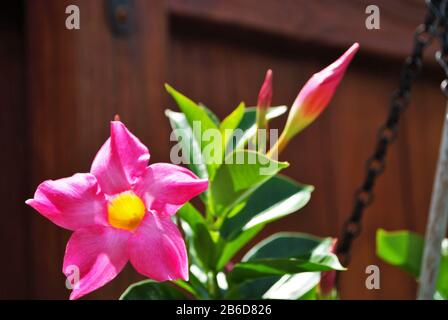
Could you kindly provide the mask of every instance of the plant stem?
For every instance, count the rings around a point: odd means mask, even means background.
[[[208,287],[210,295],[212,299],[219,299],[220,297],[220,291],[217,279],[217,273],[214,271],[209,271],[207,275],[208,277]]]
[[[286,146],[288,142],[288,140],[283,132],[278,140],[275,144],[267,154],[267,156],[276,159],[278,159],[278,156],[283,150]]]

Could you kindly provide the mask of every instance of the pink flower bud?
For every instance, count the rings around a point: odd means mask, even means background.
[[[262,108],[266,109],[270,107],[272,98],[272,78],[273,74],[271,69],[269,69],[266,74],[265,78],[264,83],[263,83],[258,96],[258,102],[257,104],[258,108]]]
[[[272,77],[273,75],[272,70],[269,69],[266,74],[265,79],[259,93],[258,97],[257,108],[256,121],[258,129],[267,129],[267,121],[266,117],[267,111],[271,104],[272,96]]]
[[[335,284],[337,273],[337,271],[332,270],[330,271],[326,271],[321,273],[321,278],[319,286],[320,290],[320,293],[321,297],[325,299],[325,297],[331,297],[335,288]],[[337,244],[337,240],[336,237],[333,241],[330,252],[335,253]]]
[[[347,68],[359,47],[359,43],[355,43],[337,60],[321,71],[313,75],[304,86],[298,95],[290,111],[285,129],[285,134],[288,140],[301,131],[313,122],[322,112],[328,105],[344,75]]]

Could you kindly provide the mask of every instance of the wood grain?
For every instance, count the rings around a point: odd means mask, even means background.
[[[29,71],[28,84],[32,139],[32,185],[34,189],[41,180],[69,176],[76,172],[87,172],[96,152],[108,137],[110,121],[117,112],[126,124],[145,144],[149,145],[153,161],[167,160],[166,146],[159,141],[169,141],[168,125],[160,108],[163,104],[163,90],[165,58],[165,15],[162,1],[136,1],[132,14],[136,27],[133,33],[126,37],[117,37],[112,34],[106,19],[104,2],[83,0],[73,1],[49,0],[44,7],[38,0],[27,1],[28,63]],[[36,298],[64,298],[68,296],[61,270],[65,244],[69,235],[34,212],[32,219],[32,246],[33,262],[31,266],[34,274],[32,296]],[[112,283],[90,296],[90,298],[117,298],[129,283],[139,278],[133,270],[129,268]],[[82,17],[80,30],[70,31],[65,28],[65,7],[70,4],[79,5]]]
[[[363,178],[365,160],[372,151],[378,126],[386,116],[389,96],[396,87],[402,59],[411,49],[413,29],[424,19],[424,3],[418,0],[376,1],[381,10],[381,31],[367,31],[364,27],[366,1],[244,0],[136,0],[130,16],[136,27],[127,37],[113,34],[106,18],[105,1],[77,0],[46,0],[45,6],[38,0],[23,0],[6,5],[0,20],[0,65],[4,74],[0,77],[0,94],[2,98],[0,136],[1,146],[10,156],[1,158],[2,168],[7,168],[1,181],[1,202],[6,205],[1,212],[0,245],[5,259],[0,267],[0,297],[67,299],[68,293],[61,270],[65,246],[70,232],[59,229],[23,204],[41,181],[69,176],[76,172],[87,172],[96,152],[108,136],[110,121],[117,112],[126,124],[150,149],[152,162],[169,161],[169,125],[164,115],[165,107],[175,108],[163,89],[163,83],[167,82],[197,101],[203,102],[223,118],[243,99],[248,105],[254,105],[266,68],[274,69],[274,104],[291,104],[300,88],[310,75],[330,63],[352,42],[359,41],[362,47],[328,110],[289,145],[282,157],[292,163],[287,173],[299,181],[316,185],[316,190],[309,205],[298,213],[266,228],[257,240],[280,230],[302,231],[323,236],[338,236],[344,221],[350,212],[353,191]],[[366,212],[363,233],[355,243],[351,268],[342,277],[342,297],[356,299],[414,299],[416,283],[404,273],[379,261],[375,255],[375,232],[380,227],[390,230],[407,228],[423,234],[428,209],[442,122],[444,99],[439,90],[442,74],[428,58],[425,65],[430,67],[417,83],[411,104],[401,123],[398,140],[388,155],[386,173],[378,180],[375,203]],[[116,298],[130,282],[141,279],[129,266],[116,280],[86,298]],[[382,290],[370,291],[365,288],[365,267],[370,264],[380,265]],[[81,8],[81,30],[70,31],[65,28],[65,6],[75,4]],[[273,122],[272,127],[283,128],[285,118]]]
[[[366,15],[365,10],[372,2],[367,0],[347,1],[323,0],[318,1],[298,0],[229,0],[225,1],[217,0],[168,0],[169,10],[172,15],[200,20],[210,23],[218,23],[226,26],[246,28],[260,33],[281,36],[290,41],[310,42],[322,46],[345,47],[356,41],[362,42],[363,49],[374,54],[386,55],[394,57],[402,57],[408,54],[410,47],[406,39],[423,20],[426,9],[424,2],[419,0],[397,0],[393,1],[379,0],[374,3],[380,10],[380,30],[368,30],[365,26]]]
[[[22,7],[20,2],[9,2],[3,4],[0,13],[0,38],[2,42],[0,49],[0,68],[2,72],[0,79],[0,139],[2,175],[0,182],[0,197],[2,206],[0,212],[1,221],[0,226],[0,251],[2,255],[0,262],[0,299],[10,299],[27,297],[29,279],[32,272],[29,268],[28,259],[29,231],[27,217],[28,211],[24,205],[28,190],[27,178],[28,172],[28,136],[26,110],[26,102],[24,93],[25,73],[24,63],[23,22]]]

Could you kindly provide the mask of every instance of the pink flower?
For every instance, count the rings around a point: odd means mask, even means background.
[[[67,178],[45,181],[38,186],[33,199],[25,202],[54,223],[64,228],[74,231],[67,244],[63,266],[63,271],[66,276],[72,275],[74,267],[79,269],[79,282],[75,283],[70,299],[77,299],[93,291],[111,281],[122,270],[129,260],[138,272],[157,281],[188,279],[188,263],[185,243],[179,230],[171,218],[182,205],[208,188],[208,181],[199,179],[187,169],[170,164],[158,163],[148,166],[149,156],[148,149],[119,121],[111,121],[111,136],[100,149],[93,162],[89,173],[79,173]]]

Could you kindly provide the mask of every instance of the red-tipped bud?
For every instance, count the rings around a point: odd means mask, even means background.
[[[348,66],[359,48],[359,44],[355,43],[338,59],[330,65],[321,71],[313,75],[304,86],[298,95],[290,111],[285,129],[285,134],[289,139],[304,129],[316,119],[328,105],[344,75]]]
[[[266,116],[269,108],[271,104],[272,96],[272,83],[273,73],[271,69],[269,69],[266,74],[265,79],[259,92],[257,105],[256,122],[258,129],[267,129],[268,125]],[[262,151],[265,150],[265,141],[257,141],[257,135],[255,139],[256,140],[257,148]]]
[[[355,43],[338,59],[321,71],[313,75],[304,86],[298,95],[292,106],[283,132],[278,141],[270,151],[270,155],[278,155],[293,137],[313,122],[322,112],[328,105],[344,75],[348,66],[359,48],[359,44]]]
[[[270,107],[272,98],[272,81],[273,73],[271,69],[269,69],[266,74],[265,79],[259,92],[257,105],[259,108],[263,108],[266,109]]]
[[[321,278],[319,286],[320,290],[320,294],[322,298],[332,297],[334,295],[335,289],[335,284],[337,275],[337,271],[332,270],[330,271],[326,271],[321,273]],[[337,244],[337,240],[336,237],[333,241],[330,251],[330,252],[335,253]]]

